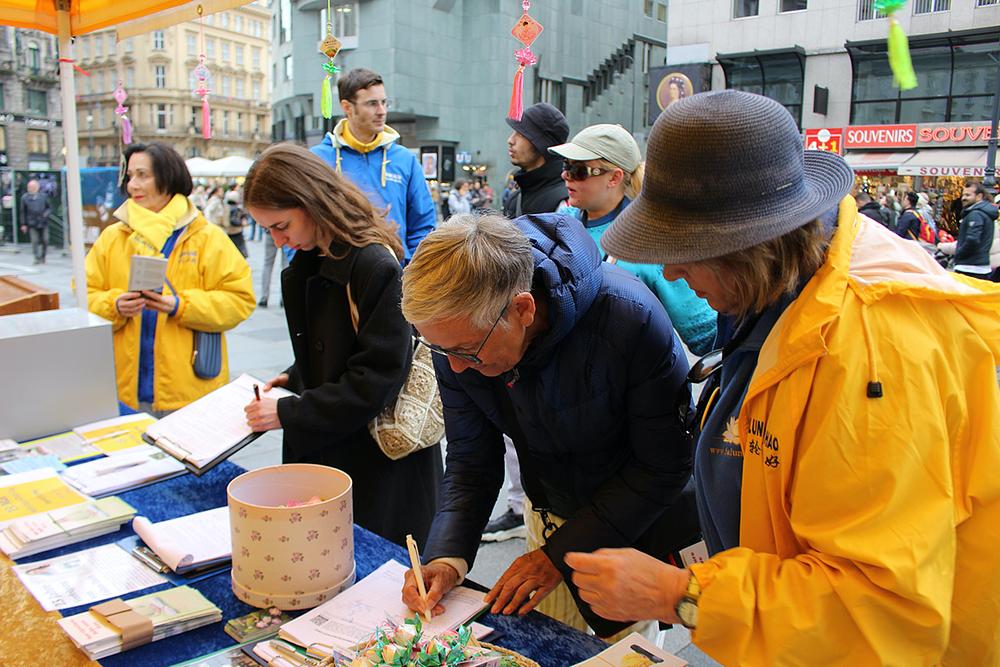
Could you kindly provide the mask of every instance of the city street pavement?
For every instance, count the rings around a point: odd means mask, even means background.
[[[280,259],[276,259],[267,308],[258,307],[247,320],[226,334],[231,377],[235,377],[242,373],[249,373],[263,380],[271,378],[290,364],[292,355],[284,313],[280,306]],[[76,301],[71,288],[72,269],[69,253],[59,248],[50,248],[46,264],[33,266],[30,245],[13,246],[0,244],[0,275],[15,275],[43,287],[59,292],[61,308],[76,307]],[[524,552],[524,539],[513,539],[504,542],[481,545],[475,565],[469,574],[469,578],[491,587],[511,562]],[[281,463],[281,431],[266,434],[230,459],[247,470]],[[718,665],[690,643],[690,634],[684,628],[676,627],[660,634],[659,641],[662,646],[697,667]],[[264,251],[264,242],[248,240],[249,262],[254,272],[254,288],[259,301]],[[506,510],[506,495],[503,491],[494,509],[494,517]]]

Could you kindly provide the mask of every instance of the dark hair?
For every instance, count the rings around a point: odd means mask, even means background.
[[[978,182],[968,182],[963,186],[966,188],[973,188],[975,195],[986,197],[987,196],[987,192],[982,183]]]
[[[340,77],[337,84],[338,88],[339,100],[353,102],[356,96],[358,91],[366,89],[376,85],[383,85],[383,81],[380,75],[373,71],[365,68],[356,68],[349,71],[344,76]]]
[[[128,165],[131,156],[137,153],[147,153],[151,161],[155,184],[158,190],[172,197],[178,194],[189,196],[193,189],[193,182],[189,171],[182,157],[174,148],[163,142],[152,142],[148,144],[132,144],[127,147],[124,153],[124,164],[121,179],[121,191],[126,197],[130,196],[127,190],[129,178],[127,173]]]
[[[919,198],[917,193],[913,191],[907,191],[905,195],[907,200],[911,207],[916,207]]]
[[[868,203],[872,201],[872,197],[866,192],[860,192],[854,196],[858,204],[863,205]]]
[[[337,173],[326,162],[304,147],[288,143],[271,145],[252,165],[244,183],[244,207],[256,207],[274,210],[300,208],[312,219],[317,229],[317,246],[327,255],[332,243],[361,248],[374,243],[389,246],[400,261],[404,256],[402,245],[394,224],[387,222],[382,212],[374,208],[366,196],[351,181]]]

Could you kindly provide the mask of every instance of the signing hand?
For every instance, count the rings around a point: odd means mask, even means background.
[[[541,549],[536,549],[516,559],[487,594],[484,601],[491,605],[491,613],[516,614],[523,616],[533,609],[553,590],[563,581],[562,575]]]
[[[253,431],[259,432],[283,428],[282,427],[277,409],[277,400],[263,397],[259,400],[252,400],[245,408],[245,412],[247,416],[247,422]]]
[[[630,549],[600,549],[591,554],[579,553],[567,553],[565,563],[575,570],[572,576],[573,583],[578,587],[580,597],[589,604],[594,612],[609,620],[623,621],[656,619],[667,623],[679,623],[674,609],[685,591],[690,575],[688,570],[676,568],[637,550]]]
[[[431,615],[435,616],[444,612],[445,608],[440,602],[444,595],[456,586],[458,579],[458,572],[451,566],[445,563],[433,562],[421,567],[422,573],[427,594],[427,606],[431,611]],[[423,614],[425,610],[423,601],[420,596],[412,568],[406,572],[402,592],[402,600],[410,609]]]
[[[288,373],[281,373],[267,382],[263,387],[263,391],[268,391],[274,387],[283,387],[287,386],[289,379]]]
[[[141,293],[137,292],[124,292],[117,298],[115,303],[117,311],[121,316],[129,318],[138,315],[143,309],[146,303]]]
[[[171,295],[164,295],[151,291],[142,291],[142,296],[145,301],[145,305],[151,309],[169,314],[174,312],[178,302],[178,297]]]

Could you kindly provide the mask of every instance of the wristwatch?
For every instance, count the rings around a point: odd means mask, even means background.
[[[695,576],[691,574],[684,594],[675,607],[675,611],[683,626],[689,629],[693,629],[696,627],[698,618],[698,604],[701,592],[700,586]]]

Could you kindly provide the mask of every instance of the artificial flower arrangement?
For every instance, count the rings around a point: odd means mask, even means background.
[[[461,626],[455,631],[445,632],[430,638],[424,638],[419,617],[414,616],[398,626],[388,623],[376,629],[373,639],[354,658],[341,662],[341,667],[518,667],[521,663],[509,655],[487,645],[480,644],[472,635],[470,627]]]

